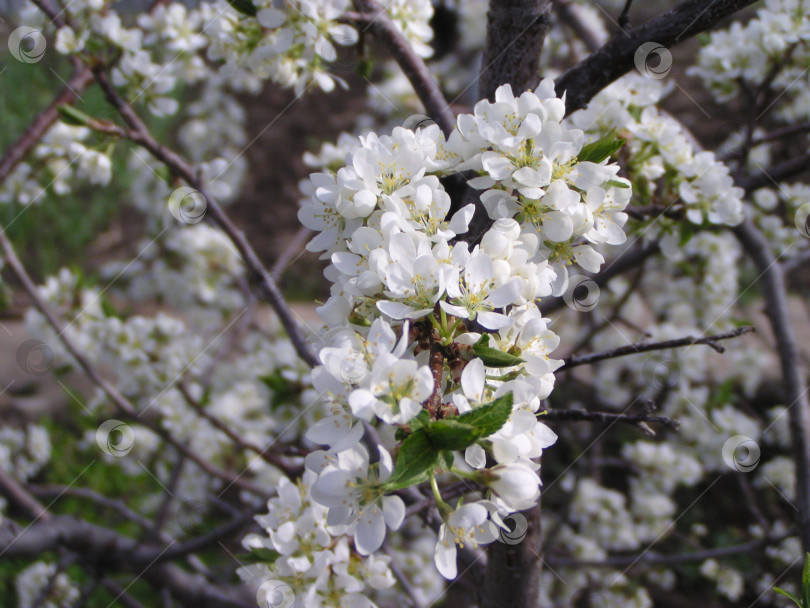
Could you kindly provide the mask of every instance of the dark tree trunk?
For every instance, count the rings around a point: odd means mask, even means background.
[[[518,514],[526,517],[528,526],[525,538],[506,538],[507,542],[497,541],[489,545],[487,567],[480,602],[480,608],[533,608],[539,605],[540,578],[542,567],[542,530],[540,517],[541,508],[539,503],[535,508]]]
[[[482,60],[479,84],[479,99],[486,98],[492,100],[498,86],[509,82],[516,95],[535,86],[539,81],[539,58],[550,23],[551,0],[490,0],[485,51]]]

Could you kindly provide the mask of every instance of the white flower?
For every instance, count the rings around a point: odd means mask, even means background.
[[[389,254],[393,262],[384,269],[384,277],[386,288],[385,295],[398,301],[380,301],[376,304],[379,310],[395,319],[419,319],[432,311],[436,303],[445,291],[446,269],[442,268],[430,249],[426,240],[420,239],[417,246],[408,234],[400,233],[393,236],[389,245]]]
[[[506,464],[499,464],[485,472],[487,485],[497,497],[495,503],[504,505],[509,511],[518,511],[528,509],[535,506],[540,496],[540,478],[532,467],[523,462],[515,462]]]
[[[89,34],[88,30],[83,31],[80,36],[77,36],[74,30],[68,26],[62,26],[57,32],[55,44],[57,51],[63,54],[71,54],[81,52]]]
[[[457,546],[475,548],[480,544],[487,544],[493,541],[495,537],[492,524],[488,521],[488,509],[480,503],[471,503],[460,506],[448,516],[440,528],[434,555],[434,559],[437,569],[446,579],[451,580],[455,579],[457,572],[456,558],[457,554]]]
[[[501,329],[511,322],[505,314],[491,312],[495,308],[502,308],[519,301],[520,296],[521,282],[516,279],[508,279],[497,287],[496,280],[501,277],[495,277],[492,259],[483,251],[475,251],[467,260],[461,280],[447,285],[446,289],[451,303],[443,301],[439,304],[444,310],[458,317],[476,320],[487,329]]]
[[[433,393],[434,381],[430,368],[424,365],[420,366],[416,361],[401,359],[391,354],[381,354],[375,362],[368,381],[368,388],[358,388],[349,395],[349,403],[355,416],[369,421],[375,415],[388,424],[405,424],[421,411],[421,404]]]
[[[385,539],[386,527],[397,530],[404,519],[405,509],[402,499],[397,496],[384,496],[378,486],[391,475],[393,465],[390,455],[382,446],[378,446],[380,459],[374,469],[370,469],[368,455],[363,446],[357,445],[338,454],[336,463],[325,466],[320,472],[317,480],[312,486],[312,496],[315,501],[329,509],[327,520],[330,526],[352,524],[357,550],[363,555],[368,555],[376,551]]]

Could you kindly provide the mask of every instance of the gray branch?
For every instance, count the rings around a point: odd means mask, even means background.
[[[551,567],[598,568],[625,568],[629,569],[637,565],[673,565],[700,562],[710,559],[715,559],[753,553],[758,551],[767,546],[776,545],[790,535],[781,535],[775,538],[760,538],[742,544],[677,554],[658,554],[651,551],[640,555],[610,556],[603,560],[582,560],[558,556],[549,556],[546,560]]]
[[[734,233],[757,268],[766,303],[765,311],[774,333],[781,368],[786,401],[790,423],[790,431],[796,479],[797,524],[805,553],[810,551],[810,401],[807,384],[801,365],[795,335],[790,322],[787,303],[787,288],[783,271],[767,239],[749,219],[734,229]]]
[[[755,2],[757,0],[687,0],[670,10],[638,26],[617,34],[596,52],[557,78],[556,91],[559,96],[566,91],[566,107],[568,113],[585,107],[592,98],[605,87],[634,68],[636,50],[645,42],[655,42],[666,47],[670,47],[714,26],[721,20]]]
[[[105,528],[71,516],[51,516],[34,522],[23,530],[8,520],[0,528],[0,554],[9,559],[20,558],[35,558],[46,552],[66,549],[80,556],[84,564],[96,564],[100,570],[138,574],[155,587],[168,589],[174,597],[185,604],[213,608],[256,608],[243,591],[238,589],[224,589],[211,584],[199,575],[192,574],[166,561],[199,548],[198,542],[160,547],[144,544]]]
[[[735,338],[754,331],[754,326],[745,326],[724,333],[708,336],[695,337],[691,336],[658,342],[640,342],[626,345],[607,351],[577,356],[572,356],[564,359],[564,363],[558,370],[562,370],[582,365],[591,364],[608,359],[646,352],[678,348],[700,344],[709,346],[718,353],[725,353],[725,348],[717,343],[718,341]]]
[[[396,27],[381,5],[375,0],[355,0],[354,3],[358,10],[370,17],[367,27],[380,42],[384,44],[411,83],[417,95],[424,106],[427,114],[435,121],[447,136],[455,126],[454,116],[436,81],[423,60],[416,54],[408,41]]]

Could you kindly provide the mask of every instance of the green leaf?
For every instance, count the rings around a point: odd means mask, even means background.
[[[84,126],[93,121],[93,118],[87,114],[68,104],[59,106],[57,109],[61,117],[62,122],[69,125],[76,126]]]
[[[420,428],[427,427],[431,423],[431,419],[430,415],[428,411],[423,408],[415,418],[411,419],[410,423],[411,429],[416,430]]]
[[[161,164],[153,170],[154,175],[163,181],[167,184],[171,186],[173,184],[171,171],[165,164]]]
[[[681,247],[685,246],[697,231],[694,225],[690,223],[684,223],[680,225],[680,232],[681,230],[679,245]]]
[[[369,59],[365,58],[360,58],[357,63],[357,73],[362,77],[366,79],[370,79],[372,70],[373,64]]]
[[[496,368],[512,367],[524,362],[522,358],[505,352],[500,350],[486,347],[473,347],[474,354],[482,360],[486,366]]]
[[[802,608],[801,600],[793,594],[785,590],[778,587],[774,587],[773,590],[777,593],[782,595],[793,601],[800,608]]]
[[[610,186],[623,189],[629,189],[630,185],[624,182],[616,180],[608,180],[606,185]]]
[[[110,300],[105,296],[101,296],[100,303],[101,309],[105,317],[110,318],[122,318]]]
[[[354,310],[349,317],[349,323],[363,327],[371,327],[371,321],[368,317],[361,314]]]
[[[467,424],[475,428],[479,438],[486,437],[498,431],[506,422],[512,412],[513,400],[513,395],[509,393],[484,406],[456,417],[453,420],[463,424]]]
[[[802,590],[803,604],[804,608],[810,608],[810,553],[806,553],[806,557],[802,577]]]
[[[489,346],[489,334],[483,334],[479,340],[473,345],[472,349],[474,354],[481,359],[486,366],[495,368],[510,367],[517,365],[524,362],[522,358]]]
[[[738,328],[748,326],[753,326],[754,324],[751,319],[743,318],[732,317],[728,319],[733,325],[733,326]]]
[[[260,377],[260,380],[269,388],[275,392],[282,392],[287,389],[289,383],[282,375],[279,370],[276,370],[270,374]]]
[[[249,549],[251,558],[254,563],[273,563],[281,554],[275,550],[263,547],[252,547]]]
[[[508,394],[490,403],[470,412],[452,418],[435,421],[425,428],[428,439],[435,449],[445,451],[454,451],[466,449],[477,441],[494,433],[504,425],[512,411],[513,396]]]
[[[291,403],[296,399],[298,392],[297,387],[283,376],[281,370],[276,370],[269,374],[258,378],[273,391],[270,403],[270,408],[274,411],[280,407]]]
[[[616,138],[612,133],[594,142],[589,143],[582,147],[577,157],[577,162],[588,162],[599,163],[608,158],[622,147],[626,140],[621,138]]]
[[[249,0],[228,0],[229,4],[237,11],[246,15],[254,17],[257,15],[257,10],[254,4]]]
[[[408,487],[422,482],[428,479],[429,474],[437,463],[439,452],[431,443],[425,430],[419,429],[413,433],[404,441],[400,447],[396,462],[395,468],[391,476],[382,486],[385,491],[389,491]]]
[[[474,443],[480,436],[477,430],[474,426],[459,421],[460,416],[448,419],[440,420],[432,422],[426,430],[430,443],[436,448],[440,450],[448,450],[452,451],[465,449]]]
[[[454,461],[454,456],[453,452],[449,451],[441,452],[439,462],[440,466],[447,471],[449,471],[453,465]]]

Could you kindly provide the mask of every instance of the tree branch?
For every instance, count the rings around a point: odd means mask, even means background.
[[[275,311],[300,357],[311,366],[317,366],[319,362],[299,324],[283,297],[269,271],[265,268],[257,254],[243,234],[234,224],[205,187],[202,181],[189,164],[175,152],[157,142],[151,134],[148,128],[132,108],[118,93],[109,80],[105,71],[99,66],[92,70],[95,78],[111,105],[117,110],[128,126],[127,137],[141,146],[202,195],[206,202],[206,211],[213,221],[230,239],[238,251],[251,275],[258,285],[263,299],[269,303]]]
[[[164,562],[182,553],[181,548],[197,549],[197,545],[190,542],[172,550],[172,544],[165,548],[142,544],[135,540],[102,527],[74,517],[56,515],[36,521],[21,531],[9,522],[5,522],[0,528],[0,554],[7,558],[34,558],[45,552],[64,548],[79,555],[84,563],[97,564],[101,570],[137,573],[158,588],[166,588],[182,602],[213,608],[256,608],[243,599],[240,590],[220,588],[209,583],[201,576],[191,574],[176,566]]]
[[[638,266],[648,258],[659,252],[658,243],[654,242],[643,246],[624,251],[616,258],[606,264],[600,272],[593,276],[591,280],[599,287],[603,287],[613,278]],[[547,315],[565,306],[565,300],[562,296],[543,298],[537,305],[543,315]]]
[[[641,427],[648,434],[652,431],[646,423],[655,423],[674,430],[678,429],[680,424],[678,420],[662,416],[651,415],[652,408],[639,414],[627,414],[581,410],[548,410],[537,418],[542,421],[548,420],[561,421],[583,421],[610,424],[622,423]]]
[[[553,567],[568,567],[581,568],[585,567],[602,568],[629,568],[639,564],[644,565],[673,565],[696,562],[701,562],[706,560],[734,556],[753,552],[769,545],[775,545],[796,532],[792,530],[791,534],[781,535],[775,538],[760,538],[741,544],[680,554],[665,555],[649,552],[640,555],[618,556],[609,557],[603,560],[581,560],[551,555],[545,560]]]
[[[65,83],[65,87],[44,110],[37,115],[17,141],[13,143],[0,160],[0,182],[4,181],[13,170],[30,152],[46,133],[49,129],[59,118],[59,107],[76,101],[93,80],[92,71],[74,56],[74,71],[69,80]],[[168,0],[155,0],[149,9],[150,13],[160,5],[166,4]],[[41,7],[44,12],[49,7]]]
[[[273,444],[263,448],[245,439],[235,430],[219,418],[210,413],[201,403],[194,399],[183,382],[179,380],[175,385],[188,405],[194,409],[196,413],[225,435],[240,448],[254,453],[268,463],[277,467],[289,475],[300,475],[302,472],[298,466],[292,464],[277,454],[270,451]]]
[[[585,44],[589,52],[594,52],[600,48],[605,42],[604,37],[600,32],[591,27],[583,19],[581,13],[581,5],[573,3],[568,0],[554,0],[554,8],[561,21],[574,32],[579,39]]]
[[[92,73],[89,68],[83,67],[74,72],[64,88],[44,110],[37,115],[17,141],[13,143],[0,160],[0,182],[2,182],[31,151],[42,138],[48,130],[59,118],[58,107],[74,102],[93,80]]]
[[[566,109],[568,114],[586,106],[593,97],[606,86],[634,68],[636,50],[645,42],[655,42],[668,48],[712,27],[724,18],[754,3],[757,0],[687,0],[672,9],[640,25],[615,36],[597,51],[556,79],[556,91],[559,96],[566,91]]]
[[[539,500],[537,505],[528,511],[523,511],[528,528],[525,536],[519,543],[511,544],[495,541],[487,547],[487,565],[480,601],[481,608],[532,608],[539,605],[540,580],[543,561],[541,555],[543,548],[541,520],[541,505]]]
[[[0,225],[0,246],[5,256],[5,261],[12,270],[24,289],[31,299],[34,306],[45,319],[67,351],[83,371],[108,398],[121,414],[144,425],[196,463],[203,471],[228,483],[234,484],[259,496],[265,496],[266,492],[258,488],[253,484],[216,467],[202,458],[187,446],[173,437],[166,429],[139,414],[136,407],[112,384],[103,378],[88,359],[68,337],[66,324],[50,307],[41,296],[35,284],[17,255],[3,227]]]
[[[375,0],[354,0],[354,4],[360,12],[372,17],[367,26],[378,40],[385,45],[412,85],[426,112],[438,125],[445,135],[449,135],[455,124],[455,118],[436,81],[421,58],[416,54],[408,41],[391,20],[383,7]]]
[[[559,371],[582,365],[591,364],[600,361],[640,353],[659,350],[671,349],[698,344],[708,345],[718,353],[725,353],[725,348],[716,342],[733,338],[755,331],[754,327],[746,326],[730,331],[715,335],[696,338],[692,336],[652,343],[641,342],[623,346],[607,351],[579,356],[572,356],[564,359],[564,364],[557,370]]]
[[[33,485],[29,484],[28,489],[33,496],[43,497],[47,499],[52,499],[64,496],[71,496],[91,501],[99,507],[108,508],[117,512],[128,520],[147,530],[153,524],[150,520],[142,516],[128,507],[123,501],[106,497],[88,488],[56,485],[51,484],[43,485]]]
[[[796,480],[797,525],[805,552],[810,551],[810,402],[806,380],[802,369],[794,332],[791,326],[787,303],[787,288],[783,271],[767,239],[749,219],[733,229],[734,233],[760,273],[759,277],[766,301],[765,312],[769,319],[775,338],[781,367],[790,424],[790,430]]]
[[[551,0],[490,0],[487,18],[487,34],[479,78],[479,91],[477,97],[494,100],[495,91],[501,84],[510,84],[513,92],[517,94],[534,87],[539,79],[539,60],[545,37],[550,26]],[[504,606],[515,608],[533,608],[538,607],[541,570],[542,532],[540,521],[540,502],[526,514],[528,527],[526,538],[519,544],[493,543],[487,549],[487,565],[479,602],[481,608],[493,608]],[[492,223],[478,196],[468,185],[463,198],[475,203],[476,211],[465,240],[472,241],[481,237]]]
[[[275,282],[280,282],[287,269],[297,258],[304,249],[308,240],[314,234],[311,229],[302,226],[296,233],[292,240],[277,258],[271,269],[271,276]]]
[[[51,516],[45,507],[9,474],[0,467],[0,493],[19,508],[23,510],[31,519],[38,520],[48,520]]]
[[[806,172],[810,166],[810,154],[805,154],[790,159],[779,164],[763,169],[759,172],[752,175],[747,173],[738,175],[735,175],[735,183],[749,193],[763,187],[778,185],[779,182],[797,175]]]

